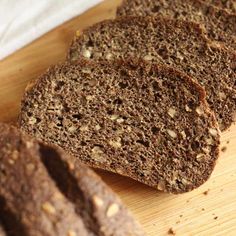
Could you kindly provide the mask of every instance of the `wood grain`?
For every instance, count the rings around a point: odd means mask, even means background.
[[[211,178],[208,182],[198,189],[192,192],[178,196],[165,194],[126,178],[100,171],[98,171],[109,185],[117,192],[128,207],[140,221],[149,236],[163,235],[168,235],[168,230],[172,227],[176,235],[227,236],[236,235],[236,124],[229,131],[222,133],[222,147],[226,147],[226,151],[221,152],[220,158]],[[27,82],[36,77],[46,70],[49,66],[65,59],[66,52],[74,34],[77,29],[82,29],[104,19],[114,17],[116,7],[122,0],[109,0],[99,5],[80,16],[75,18],[43,36],[26,47],[0,62],[0,121],[10,122],[16,120],[19,110],[20,100]]]

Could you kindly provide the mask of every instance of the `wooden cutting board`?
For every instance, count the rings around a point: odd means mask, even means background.
[[[114,189],[137,218],[143,226],[148,235],[152,236],[163,235],[173,234],[180,235],[225,236],[236,235],[236,124],[227,131],[222,134],[222,151],[216,168],[208,182],[195,191],[181,195],[170,195],[162,193],[127,178],[103,172],[99,172],[107,183]],[[106,1],[78,17],[66,23],[45,35],[31,44],[17,52],[13,55],[0,62],[0,120],[5,122],[16,121],[19,109],[20,100],[27,82],[41,74],[49,66],[65,59],[67,50],[75,31],[86,27],[104,19],[114,17],[116,7],[121,0]]]

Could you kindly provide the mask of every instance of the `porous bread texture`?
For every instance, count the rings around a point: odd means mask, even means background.
[[[147,16],[151,15],[168,17],[178,19],[182,19],[187,21],[191,21],[199,23],[204,26],[206,30],[206,34],[211,40],[215,40],[220,43],[229,48],[236,49],[236,14],[231,13],[227,10],[221,9],[210,4],[204,3],[204,1],[198,0],[162,0],[158,1],[154,0],[124,0],[122,5],[118,9],[117,16],[126,16],[130,15],[143,16]]]
[[[72,236],[76,235],[85,236],[109,236],[114,235],[123,236],[132,235],[143,236],[144,234],[140,227],[117,197],[102,181],[92,170],[78,163],[75,158],[66,154],[60,149],[42,143],[23,134],[14,127],[4,124],[0,124],[0,159],[1,163],[0,182],[0,221],[7,235],[20,236],[30,235],[39,236],[54,236],[63,235]]]
[[[235,15],[236,11],[236,1],[234,0],[202,0],[205,2],[209,4],[212,4],[218,7],[228,10],[228,11],[234,13]]]
[[[194,78],[206,89],[207,95],[207,100],[211,108],[215,112],[221,131],[226,129],[235,121],[236,115],[236,82],[236,53],[231,52],[211,43],[204,35],[201,27],[195,23],[159,17],[125,17],[120,19],[104,21],[93,26],[84,31],[80,36],[75,38],[72,44],[69,52],[68,59],[72,60],[76,60],[81,57],[90,59],[101,60],[113,60],[117,58],[124,59],[131,56],[142,58],[148,61],[156,62],[162,64],[167,64],[183,71]]]
[[[208,179],[214,168],[219,151],[219,130],[214,116],[206,103],[204,90],[189,77],[171,68],[129,59],[129,61],[95,62],[82,60],[72,63],[68,62],[51,68],[37,80],[35,84],[26,92],[22,101],[19,123],[22,130],[48,143],[56,144],[75,156],[82,162],[90,166],[107,170],[126,176],[163,191],[174,193],[183,193],[198,187]]]

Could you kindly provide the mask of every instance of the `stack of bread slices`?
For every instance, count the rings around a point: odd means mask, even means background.
[[[0,170],[0,235],[105,235],[144,235],[143,231],[118,198],[88,167],[98,168],[126,176],[164,192],[177,194],[191,191],[206,182],[213,170],[219,155],[220,133],[228,128],[236,121],[236,9],[235,0],[125,0],[118,9],[116,19],[104,21],[90,27],[76,35],[68,52],[67,61],[53,66],[38,78],[28,85],[22,100],[19,122],[19,129],[0,123]]]
[[[39,78],[29,84],[23,97],[19,122],[21,130],[49,144],[53,144],[62,148],[83,164],[117,173],[131,178],[162,191],[173,193],[182,193],[193,190],[201,185],[210,177],[219,154],[220,132],[230,127],[235,120],[236,112],[236,24],[235,1],[211,0],[125,0],[118,9],[116,19],[103,21],[90,27],[76,35],[71,45],[66,62],[53,66]]]

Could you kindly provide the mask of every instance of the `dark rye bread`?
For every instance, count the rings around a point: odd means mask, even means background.
[[[208,179],[214,167],[218,155],[219,135],[216,121],[205,100],[205,91],[190,78],[175,70],[168,67],[148,64],[141,61],[129,60],[131,62],[94,62],[79,61],[71,64],[67,63],[53,67],[38,79],[33,87],[26,92],[22,102],[20,118],[20,125],[22,130],[43,140],[48,143],[56,144],[75,156],[82,162],[90,166],[103,169],[124,175],[163,191],[174,193],[182,193],[198,187]]]
[[[226,9],[231,12],[236,13],[236,0],[202,0],[205,2],[209,4],[212,4],[218,7]]]
[[[68,58],[72,60],[76,60],[81,57],[85,57],[93,59],[106,59],[111,60],[114,58],[125,58],[130,56],[134,56],[160,63],[168,64],[181,70],[197,79],[200,84],[205,87],[207,94],[207,100],[211,108],[216,114],[221,130],[224,130],[230,126],[235,119],[236,101],[236,54],[214,45],[205,37],[201,29],[197,24],[180,20],[175,20],[159,17],[130,17],[114,20],[110,20],[99,23],[86,30],[79,36],[74,39],[70,49]]]
[[[236,14],[232,14],[224,9],[221,9],[210,4],[207,4],[200,0],[162,0],[158,1],[154,0],[125,0],[117,12],[117,16],[126,16],[130,15],[143,16],[147,16],[151,15],[168,17],[190,21],[196,22],[201,24],[205,27],[207,36],[212,40],[216,40],[220,43],[222,43],[226,46],[236,50]]]
[[[0,124],[0,221],[7,235],[14,236],[104,236],[111,236],[144,235],[138,224],[133,219],[127,210],[116,196],[102,181],[93,171],[75,161],[75,158],[69,156],[59,149],[51,146],[46,145],[20,133],[16,128],[4,124]]]

